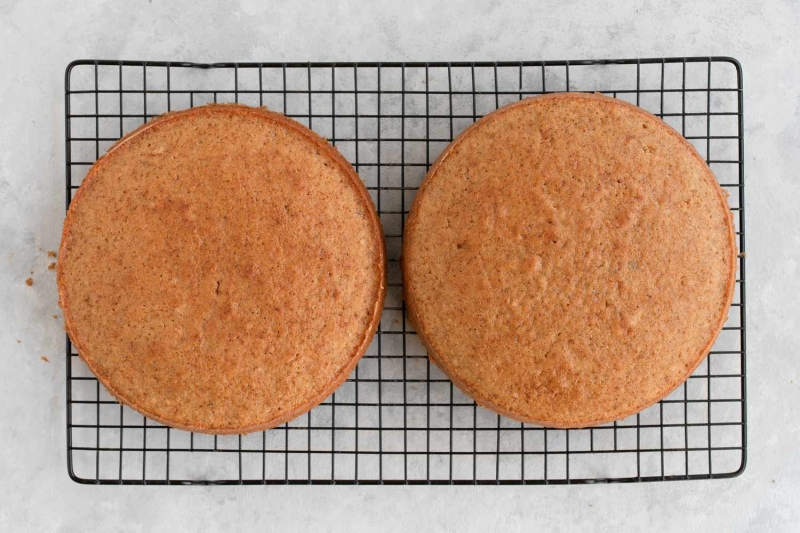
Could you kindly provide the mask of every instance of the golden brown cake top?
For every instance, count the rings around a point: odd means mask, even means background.
[[[122,140],[95,164],[74,198],[67,215],[58,263],[59,292],[68,334],[91,369],[117,398],[155,420],[180,428],[217,433],[247,432],[277,425],[315,406],[344,381],[365,351],[379,321],[385,288],[385,258],[381,228],[367,191],[347,161],[323,139],[296,122],[266,110],[234,105],[200,107],[159,117]]]
[[[519,420],[557,427],[581,427],[621,419],[658,401],[686,379],[708,352],[727,317],[735,283],[735,244],[732,221],[724,195],[711,172],[688,142],[659,119],[630,104],[598,95],[560,94],[524,100],[501,109],[479,121],[453,142],[433,165],[416,198],[406,226],[403,254],[405,293],[410,316],[436,364],[479,403]]]

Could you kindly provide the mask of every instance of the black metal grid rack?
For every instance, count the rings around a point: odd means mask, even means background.
[[[67,205],[93,162],[124,134],[158,114],[212,102],[233,102],[270,107],[302,122],[330,140],[354,165],[371,193],[385,229],[389,262],[389,288],[380,328],[366,355],[345,384],[316,409],[278,428],[245,436],[210,436],[169,429],[117,404],[87,369],[66,339],[67,447],[69,476],[79,483],[112,484],[552,484],[699,479],[733,477],[744,471],[746,457],[745,330],[745,261],[741,254],[735,299],[729,320],[709,357],[685,383],[662,402],[625,420],[592,429],[556,430],[521,424],[484,410],[458,391],[429,360],[405,316],[398,263],[404,218],[428,166],[451,139],[484,114],[519,98],[555,91],[596,91],[635,103],[657,115],[684,134],[703,155],[730,196],[740,251],[744,252],[742,69],[735,59],[715,57],[687,58],[581,61],[453,63],[235,63],[208,64],[84,60],[71,63],[66,72],[66,183]]]

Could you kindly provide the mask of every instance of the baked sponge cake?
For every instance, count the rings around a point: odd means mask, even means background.
[[[149,122],[120,141],[92,167],[70,205],[64,226],[58,269],[58,289],[67,332],[87,365],[115,397],[148,417],[176,428],[218,434],[245,433],[275,426],[313,408],[345,380],[367,348],[379,322],[385,291],[385,253],[381,226],[368,193],[349,163],[327,142],[297,122],[267,110],[237,105],[212,105],[166,115]]]
[[[736,251],[733,224],[726,198],[709,168],[685,139],[659,119],[633,105],[603,96],[571,93],[530,98],[504,107],[478,121],[452,142],[432,166],[415,199],[405,227],[402,261],[405,297],[409,314],[432,360],[465,392],[481,405],[520,421],[552,427],[586,427],[624,418],[658,401],[683,382],[706,356],[726,320],[734,292]]]

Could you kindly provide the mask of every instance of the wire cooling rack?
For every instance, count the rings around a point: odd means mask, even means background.
[[[380,329],[364,358],[346,382],[318,408],[278,428],[244,436],[210,436],[166,428],[117,403],[88,370],[66,339],[67,451],[69,474],[76,482],[102,484],[552,484],[699,479],[733,477],[744,471],[746,456],[745,329],[745,260],[740,257],[736,293],[729,320],[709,357],[686,382],[661,403],[627,419],[591,429],[555,430],[519,423],[484,410],[459,391],[427,358],[424,348],[406,318],[398,263],[404,219],[429,164],[454,137],[481,116],[503,105],[528,96],[557,91],[596,91],[632,102],[661,117],[693,143],[730,195],[740,252],[744,252],[742,73],[737,60],[717,57],[683,58],[583,61],[461,63],[225,63],[215,64],[82,60],[71,63],[66,70],[66,183],[67,205],[93,162],[123,135],[160,113],[215,102],[265,105],[302,122],[330,140],[353,164],[373,197],[386,233],[390,283]]]

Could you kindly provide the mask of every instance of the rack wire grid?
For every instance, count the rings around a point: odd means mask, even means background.
[[[296,119],[330,140],[352,163],[371,193],[386,233],[389,286],[380,328],[365,356],[347,381],[313,411],[277,428],[243,436],[212,436],[175,430],[149,420],[119,403],[100,385],[66,339],[67,450],[69,475],[76,482],[98,484],[556,484],[726,478],[742,473],[746,460],[745,299],[742,71],[737,60],[720,56],[592,61],[384,63],[193,63],[84,60],[72,62],[66,70],[66,183],[67,205],[93,162],[125,134],[158,114],[213,102],[231,102],[268,107]],[[704,157],[726,190],[735,222],[740,256],[735,298],[729,318],[709,357],[683,385],[661,402],[625,420],[590,429],[558,430],[522,424],[485,410],[461,393],[427,357],[424,347],[406,319],[398,261],[405,217],[428,167],[449,142],[478,118],[505,104],[526,97],[556,91],[592,91],[627,100],[659,116],[686,137]]]

